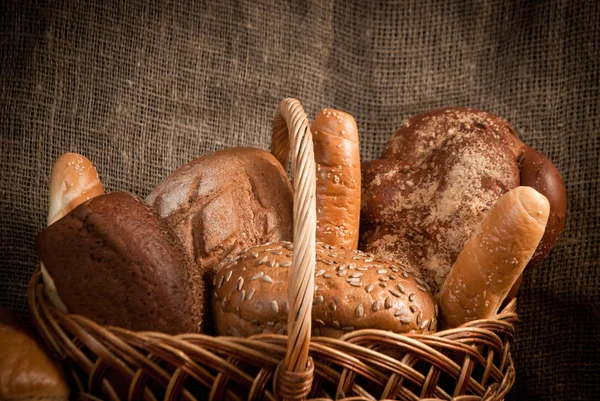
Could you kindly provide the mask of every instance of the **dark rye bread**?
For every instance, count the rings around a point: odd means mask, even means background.
[[[316,247],[315,288],[312,313],[313,321],[312,329],[315,336],[339,337],[349,331],[369,328],[387,330],[399,333],[415,332],[426,333],[435,331],[437,323],[437,307],[427,285],[411,270],[399,264],[360,251],[344,249],[318,243]],[[261,333],[273,333],[286,334],[289,308],[287,293],[293,246],[290,242],[277,242],[254,247],[242,253],[229,264],[219,270],[215,278],[213,296],[213,313],[217,335],[248,336]]]
[[[114,325],[133,330],[150,330],[174,334],[199,332],[204,308],[203,282],[197,268],[182,250],[181,245],[165,222],[148,206],[134,195],[124,192],[114,192],[91,199],[82,204],[64,217],[42,231],[37,238],[38,255],[54,279],[59,295],[71,312],[85,316],[101,324]]]
[[[172,228],[183,244],[186,251],[195,261],[210,283],[214,267],[230,255],[234,256],[246,248],[272,241],[291,240],[293,231],[292,216],[293,197],[291,185],[284,169],[274,156],[260,149],[239,147],[226,149],[197,158],[174,171],[150,193],[146,200]]]

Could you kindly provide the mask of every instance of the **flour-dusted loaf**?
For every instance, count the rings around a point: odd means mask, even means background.
[[[562,230],[566,213],[566,194],[559,172],[546,157],[522,143],[514,130],[506,120],[492,114],[469,108],[454,107],[435,110],[415,116],[403,123],[388,141],[380,159],[362,163],[361,249],[420,267],[425,279],[437,293],[466,241],[480,224],[485,214],[503,194],[520,185],[531,186],[549,199],[551,211],[546,233],[532,262],[538,262],[546,256],[555,244]]]
[[[172,173],[152,191],[147,200],[171,227],[183,244],[186,252],[194,259],[206,278],[210,277],[212,271],[222,260],[251,246],[259,245],[271,241],[292,240],[292,187],[282,165],[269,153],[255,148],[230,148],[200,157],[181,167]]]
[[[61,370],[40,345],[31,332],[27,329],[7,310],[0,307],[0,400],[15,401],[68,401],[70,392]]]
[[[203,281],[198,269],[183,250],[181,245],[166,223],[145,203],[130,193],[122,192],[112,192],[86,201],[62,218],[42,231],[37,239],[39,257],[53,278],[60,297],[70,311],[87,317],[101,324],[114,325],[133,330],[151,330],[169,333],[182,333],[199,332],[204,308]]]
[[[435,331],[437,323],[437,310],[434,299],[427,286],[415,272],[403,265],[359,251],[345,249],[316,243],[315,288],[312,311],[313,335],[338,337],[349,331],[368,328],[387,330],[399,333],[415,332],[426,333]],[[217,335],[249,336],[260,333],[287,333],[288,297],[288,282],[292,257],[293,245],[288,242],[276,242],[251,248],[242,253],[226,266],[220,269],[215,278],[213,297],[213,315]]]

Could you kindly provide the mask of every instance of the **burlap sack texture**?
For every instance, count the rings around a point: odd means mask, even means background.
[[[360,127],[362,159],[376,158],[387,138],[403,119],[425,110],[450,105],[470,105],[498,114],[512,122],[526,142],[548,155],[562,172],[569,194],[569,216],[562,240],[542,267],[527,273],[519,297],[520,324],[514,346],[518,380],[509,400],[596,400],[600,383],[600,284],[599,257],[600,229],[599,177],[600,163],[600,11],[595,1],[443,1],[423,0],[392,2],[277,1],[159,2],[151,4],[135,1],[89,3],[30,1],[5,2],[0,8],[0,170],[2,178],[0,186],[0,303],[26,317],[26,285],[36,263],[33,238],[46,222],[48,177],[53,162],[62,152],[81,152],[96,163],[106,190],[128,190],[144,196],[174,168],[197,156],[229,146],[269,147],[270,120],[280,99],[291,96],[299,98],[311,116],[326,105],[353,113]]]

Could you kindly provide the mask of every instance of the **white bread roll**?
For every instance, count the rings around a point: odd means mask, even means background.
[[[533,188],[520,186],[502,196],[488,212],[477,231],[466,242],[444,283],[438,296],[438,301],[440,308],[440,327],[444,329],[456,327],[468,321],[490,317],[497,313],[499,308],[512,286],[518,279],[532,257],[544,233],[550,211],[548,199]]]
[[[96,170],[92,163],[85,157],[79,154],[73,153],[67,153],[60,156],[56,161],[53,167],[51,176],[48,221],[49,226],[85,201],[104,193],[103,189]]]
[[[85,201],[104,193],[97,171],[91,162],[84,156],[74,153],[67,153],[60,156],[56,161],[52,169],[49,196],[49,208],[47,224],[48,226],[57,221]],[[68,310],[58,295],[54,281],[43,264],[41,262],[41,270],[46,297],[58,309],[64,313]]]

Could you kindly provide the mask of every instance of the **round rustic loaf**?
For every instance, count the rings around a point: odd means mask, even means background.
[[[316,243],[315,290],[312,311],[314,336],[338,337],[349,331],[370,328],[388,330],[399,333],[415,332],[426,333],[435,331],[437,323],[437,306],[425,282],[412,270],[400,264],[356,250],[350,250]],[[288,321],[288,281],[292,259],[293,244],[286,242],[269,243],[246,250],[216,274],[213,284],[213,314],[217,335],[248,336],[261,333],[273,333],[286,334]]]
[[[38,235],[37,244],[39,257],[54,280],[60,298],[71,312],[85,316],[101,324],[114,325],[133,330],[151,330],[174,334],[181,333],[199,332],[204,310],[204,291],[202,278],[193,262],[186,255],[177,239],[168,226],[153,210],[134,195],[124,192],[115,192],[98,196],[81,204],[65,216],[46,228]]]
[[[292,239],[292,189],[286,173],[280,163],[269,153],[255,148],[230,148],[200,157],[181,167],[171,174],[150,193],[146,200],[172,228],[183,244],[186,252],[194,259],[207,279],[215,266],[230,255],[234,255],[249,247],[271,241],[288,240]]]
[[[566,213],[566,193],[559,173],[549,160],[520,141],[515,131],[506,120],[486,112],[468,108],[443,108],[418,115],[403,123],[388,141],[379,160],[364,162],[362,166],[361,249],[419,267],[434,293],[438,292],[465,242],[480,224],[485,214],[503,194],[520,185],[529,185],[548,198],[551,207],[547,230],[531,263],[536,263],[543,259],[555,244],[562,230]]]

